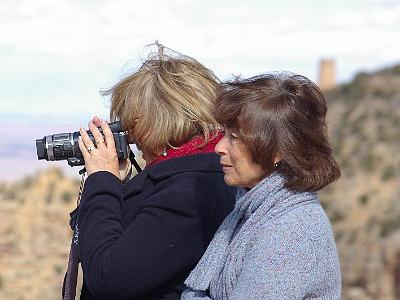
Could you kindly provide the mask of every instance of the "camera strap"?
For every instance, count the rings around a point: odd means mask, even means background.
[[[137,172],[138,173],[142,171],[141,167],[140,166],[136,160],[135,161],[135,156],[132,150],[130,148],[129,157],[129,158],[132,164],[135,168]],[[131,177],[132,173],[131,173],[129,177]],[[132,169],[131,170],[132,172]]]
[[[78,212],[82,194],[85,178],[86,173],[82,173],[79,191],[77,199],[77,206],[75,210],[70,213],[70,225],[73,232],[71,243],[67,270],[64,279],[62,291],[62,300],[75,300],[78,274],[79,264],[80,262],[78,244],[79,237],[78,216]]]

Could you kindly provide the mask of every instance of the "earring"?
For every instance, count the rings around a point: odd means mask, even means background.
[[[275,162],[274,165],[276,169],[278,167],[278,163],[280,162]]]
[[[165,147],[162,153],[162,154],[164,157],[167,156],[167,151]]]

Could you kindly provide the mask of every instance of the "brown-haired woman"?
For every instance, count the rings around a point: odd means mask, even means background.
[[[219,96],[216,111],[216,118],[225,128],[225,137],[216,145],[216,152],[221,156],[220,160],[227,185],[238,186],[237,201],[234,209],[221,225],[203,257],[185,282],[188,287],[182,295],[183,299],[340,299],[341,280],[338,256],[330,223],[319,202],[316,192],[339,177],[340,171],[332,155],[332,150],[327,139],[325,118],[327,109],[324,97],[316,85],[303,76],[286,73],[272,73],[225,84]]]
[[[215,146],[222,136],[217,130],[217,123],[212,114],[215,104],[218,84],[215,75],[208,69],[192,58],[175,53],[167,54],[169,50],[158,44],[158,51],[152,54],[136,72],[124,78],[106,93],[111,94],[111,120],[120,120],[129,137],[130,143],[136,143],[143,153],[146,164],[145,169],[126,183],[122,182],[113,138],[107,123],[95,117],[88,125],[95,138],[96,146],[92,143],[85,131],[81,130],[80,148],[83,154],[88,175],[84,188],[78,216],[79,228],[79,249],[84,279],[81,299],[179,299],[183,288],[183,282],[201,257],[221,222],[232,209],[234,201],[234,189],[225,185],[218,155],[214,153]],[[97,125],[103,129],[104,137],[98,132]]]

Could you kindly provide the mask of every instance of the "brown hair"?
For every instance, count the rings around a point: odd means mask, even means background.
[[[340,170],[333,156],[333,152],[327,137],[325,116],[327,111],[325,98],[315,83],[303,76],[290,73],[271,73],[242,80],[238,79],[223,84],[219,92],[215,113],[217,121],[232,130],[236,131],[239,137],[248,148],[254,162],[262,166],[267,175],[276,170],[285,176],[286,182],[286,187],[300,191],[317,191],[340,177]],[[275,156],[281,159],[276,168],[274,164]]]
[[[160,150],[167,147],[177,147],[197,135],[204,135],[205,142],[209,139],[210,135],[218,126],[212,112],[215,105],[218,80],[213,72],[191,57],[177,53],[156,43],[157,51],[151,52],[148,58],[137,72],[127,76],[110,89],[102,92],[103,96],[111,94],[111,107],[110,116],[111,120],[119,119],[127,132],[131,143],[138,143],[142,151],[157,155]]]

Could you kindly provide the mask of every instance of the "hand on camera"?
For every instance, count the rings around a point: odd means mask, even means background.
[[[129,173],[132,167],[132,163],[131,163],[130,159],[120,159],[119,162],[119,169],[120,175],[119,177],[121,181],[124,181]],[[94,116],[92,121],[95,126],[100,127],[101,125],[101,119],[96,116]]]
[[[116,151],[114,137],[108,124],[97,117],[94,117],[89,123],[89,128],[94,138],[96,145],[92,142],[87,133],[82,127],[80,130],[81,138],[78,142],[81,151],[85,161],[85,167],[88,175],[101,171],[107,171],[113,174],[117,177],[121,179],[118,157]],[[101,127],[104,135],[102,135],[97,127]]]

